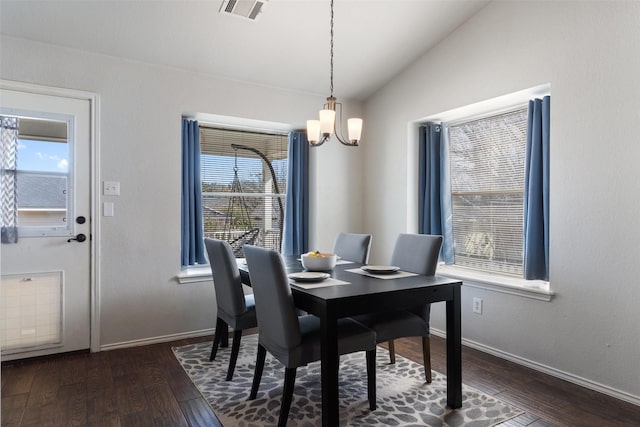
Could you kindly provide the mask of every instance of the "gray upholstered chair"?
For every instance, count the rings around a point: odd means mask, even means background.
[[[361,234],[341,232],[336,237],[334,244],[333,253],[337,254],[340,258],[351,261],[357,262],[363,264],[367,264],[368,260],[372,237],[370,234]]]
[[[430,357],[430,304],[420,304],[413,309],[356,316],[354,319],[376,332],[378,342],[389,342],[390,363],[395,363],[395,356],[394,339],[406,337],[422,336],[423,360],[426,380],[429,384],[432,379]],[[443,236],[415,234],[400,234],[397,238],[391,258],[391,264],[398,267],[403,271],[411,272],[431,276],[435,275],[439,255],[443,240]]]
[[[226,340],[228,325],[234,329],[231,355],[226,378],[227,382],[232,379],[238,355],[243,329],[252,328],[257,326],[256,310],[253,295],[244,295],[239,270],[231,247],[227,242],[210,238],[204,238],[205,244],[212,272],[217,304],[217,318],[215,334],[211,351],[210,360],[214,360],[221,340]]]
[[[254,377],[249,400],[255,399],[258,392],[267,351],[285,365],[285,380],[278,426],[286,425],[293,394],[297,368],[321,359],[320,330],[320,319],[312,315],[297,315],[287,275],[279,253],[275,251],[245,244],[244,250],[256,301],[259,341]],[[368,397],[370,409],[374,411],[376,407],[375,396],[375,364],[376,338],[374,333],[351,319],[340,319],[338,323],[338,353],[343,354],[366,350],[368,386]]]

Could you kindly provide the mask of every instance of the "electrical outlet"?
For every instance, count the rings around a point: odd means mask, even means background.
[[[477,314],[482,314],[483,299],[475,297],[473,299],[473,312]]]

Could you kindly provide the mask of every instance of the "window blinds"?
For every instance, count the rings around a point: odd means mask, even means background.
[[[259,151],[268,159],[274,169],[280,193],[285,195],[286,189],[288,143],[286,134],[274,134],[206,127],[200,126],[201,162],[201,174],[203,186],[203,192],[229,192],[233,183],[235,168],[242,183],[242,192],[259,193],[273,193],[275,188],[269,188],[265,190],[264,183],[271,180],[266,164],[259,155],[247,148]],[[235,150],[232,145],[246,147]]]
[[[216,128],[200,126],[201,174],[203,201],[203,220],[205,236],[229,241],[237,257],[243,257],[241,248],[243,244],[255,244],[277,250],[280,249],[283,224],[288,162],[288,136],[284,134],[277,134]]]
[[[527,106],[516,110],[467,122],[450,125],[450,157],[455,265],[521,276],[523,255],[523,199],[527,122]]]

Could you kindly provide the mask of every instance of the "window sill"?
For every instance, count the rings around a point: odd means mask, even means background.
[[[465,286],[473,287],[483,289],[545,301],[551,301],[555,294],[550,288],[549,282],[537,280],[526,280],[514,277],[495,275],[465,268],[442,264],[438,266],[437,274],[463,280]]]
[[[212,277],[211,270],[209,265],[204,265],[202,266],[191,266],[183,269],[178,273],[176,277],[179,284],[185,284],[212,281]]]

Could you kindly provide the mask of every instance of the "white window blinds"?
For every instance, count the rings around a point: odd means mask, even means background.
[[[241,246],[246,243],[253,244],[280,250],[285,201],[288,159],[288,139],[286,135],[205,127],[201,125],[200,130],[201,160],[201,174],[203,198],[203,218],[205,236],[228,241],[238,256],[242,256]]]
[[[527,106],[516,110],[467,122],[450,125],[450,156],[455,265],[521,276],[523,259],[523,200],[527,121]]]

